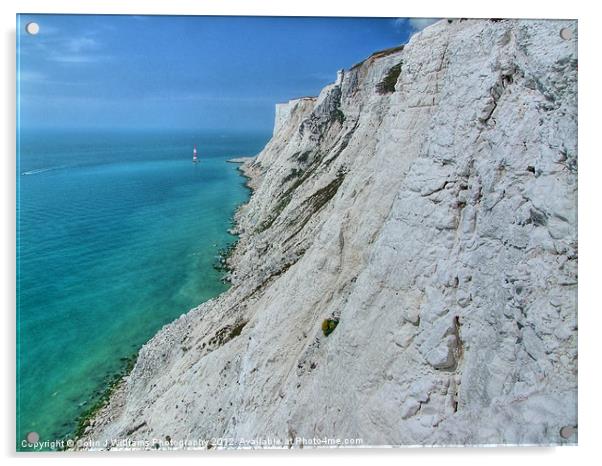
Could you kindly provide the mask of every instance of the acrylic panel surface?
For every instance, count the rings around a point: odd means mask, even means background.
[[[323,446],[569,444],[577,443],[577,22],[566,20],[514,20],[23,15],[17,17],[17,450],[172,449]]]

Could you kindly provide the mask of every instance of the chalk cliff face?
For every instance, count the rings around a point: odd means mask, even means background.
[[[362,439],[364,445],[543,443],[576,442],[576,435],[565,440],[559,434],[562,427],[577,425],[577,203],[577,89],[576,22],[567,21],[443,21],[414,36],[406,47],[379,52],[341,74],[315,98],[302,98],[277,106],[274,136],[257,158],[242,165],[255,189],[250,201],[237,212],[240,241],[230,260],[232,289],[164,327],[141,351],[135,368],[87,430],[85,439],[165,440],[227,438],[235,441],[279,438],[285,443],[317,437]],[[327,318],[339,323],[327,337],[321,326]],[[566,41],[558,34],[563,26],[572,30],[574,38]]]

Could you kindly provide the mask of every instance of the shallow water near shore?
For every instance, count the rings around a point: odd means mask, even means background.
[[[228,289],[213,266],[218,251],[236,239],[227,233],[236,207],[248,199],[249,193],[236,165],[225,162],[231,157],[257,154],[270,136],[265,134],[113,132],[88,134],[44,131],[20,134],[17,200],[18,257],[17,270],[17,448],[28,431],[38,432],[41,441],[58,439],[75,431],[77,417],[99,397],[110,377],[123,367],[125,359],[134,353],[164,325],[190,309]],[[201,162],[195,165],[191,161],[193,143],[199,146]]]

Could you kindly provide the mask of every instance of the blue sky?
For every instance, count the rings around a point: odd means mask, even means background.
[[[272,131],[275,103],[303,95],[316,95],[323,86],[333,81],[339,68],[348,68],[377,50],[407,42],[412,33],[428,24],[430,20],[382,18],[307,18],[43,15],[20,15],[18,21],[21,128],[162,129],[253,130]],[[39,34],[30,37],[23,29],[30,20],[40,24]]]

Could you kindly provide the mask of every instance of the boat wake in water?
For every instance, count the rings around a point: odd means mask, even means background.
[[[69,165],[60,165],[62,166],[47,167],[45,168],[35,169],[23,172],[22,173],[23,176],[28,175],[33,175],[47,172],[52,171],[64,169],[69,167]]]

